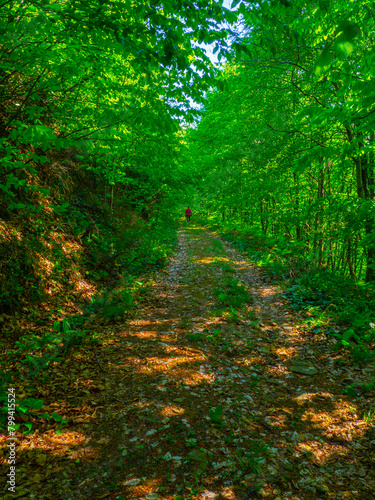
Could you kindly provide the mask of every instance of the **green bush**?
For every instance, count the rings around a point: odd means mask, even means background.
[[[106,289],[101,296],[92,299],[90,304],[85,309],[85,313],[90,314],[95,313],[107,320],[115,320],[124,316],[129,309],[133,302],[133,296],[125,290],[118,291],[111,293]]]

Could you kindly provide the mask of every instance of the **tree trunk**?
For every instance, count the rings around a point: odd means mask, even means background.
[[[300,202],[299,197],[299,179],[296,173],[293,173],[293,175],[295,190],[296,195],[295,196],[295,211],[297,216],[296,235],[296,239],[299,240],[301,239],[301,228],[299,220],[299,206]]]
[[[357,191],[358,197],[363,200],[369,201],[374,199],[374,156],[372,152],[367,156],[364,155],[359,158],[355,158]],[[368,236],[369,242],[367,243],[366,254],[367,261],[366,266],[365,281],[370,282],[375,281],[375,247],[371,241],[371,236],[374,232],[374,217],[372,213],[369,209],[364,222],[365,235]],[[371,144],[374,140],[374,132],[371,135]]]

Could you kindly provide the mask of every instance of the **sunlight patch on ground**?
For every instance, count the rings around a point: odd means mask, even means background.
[[[87,439],[84,433],[76,431],[65,431],[60,435],[56,435],[54,429],[41,434],[36,433],[27,437],[23,442],[21,446],[18,450],[18,457],[21,458],[23,450],[25,453],[28,449],[28,460],[31,461],[34,457],[40,463],[48,464],[50,455],[58,457],[65,457],[74,460],[80,460],[84,461],[93,460],[97,458],[99,451],[97,448],[88,446],[83,447]],[[59,467],[57,464],[50,466]],[[51,467],[48,465],[46,471]]]
[[[144,331],[138,332],[132,336],[140,339],[152,339],[157,337],[158,333],[156,330],[151,330],[147,331]]]
[[[167,417],[172,417],[177,415],[181,415],[185,413],[185,409],[179,406],[172,404],[163,408],[160,413],[161,413],[162,416]]]
[[[154,322],[154,321],[142,319],[132,319],[134,320],[129,320],[128,323],[129,325],[140,326],[149,326],[155,323]]]
[[[283,347],[279,348],[274,348],[273,352],[278,355],[278,356],[283,357],[291,358],[298,352],[296,348],[292,347]]]
[[[123,481],[122,484],[126,488],[128,497],[133,499],[138,498],[151,498],[147,495],[153,495],[159,489],[163,482],[163,480],[159,478],[155,479],[150,479],[145,481],[146,478],[137,476],[130,476]],[[159,498],[159,494],[158,496],[154,498]]]
[[[195,259],[195,263],[202,264],[210,264],[214,263],[215,259],[214,257],[209,256],[198,259]]]

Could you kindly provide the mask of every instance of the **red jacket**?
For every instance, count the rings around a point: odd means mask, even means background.
[[[191,216],[192,214],[192,212],[190,208],[188,207],[185,212],[186,217],[187,216]]]

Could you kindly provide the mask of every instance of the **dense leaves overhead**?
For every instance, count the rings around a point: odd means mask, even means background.
[[[24,208],[23,200],[14,200],[15,193],[26,181],[20,173],[21,169],[29,175],[37,175],[36,165],[50,161],[49,151],[73,148],[89,160],[95,155],[95,163],[89,167],[98,169],[112,184],[127,177],[125,169],[143,161],[143,144],[147,143],[147,150],[153,149],[147,170],[151,171],[153,162],[164,163],[170,161],[156,149],[156,141],[170,145],[170,139],[165,137],[175,128],[170,112],[191,119],[189,108],[185,106],[188,96],[198,102],[213,80],[215,70],[198,42],[215,42],[220,54],[226,51],[227,30],[222,27],[223,21],[233,19],[234,14],[221,6],[221,2],[166,1],[149,3],[126,1],[106,3],[102,1],[84,2],[25,2],[12,1],[2,4],[0,11],[2,41],[0,59],[1,82],[0,97],[2,103],[0,127],[2,160],[5,168],[2,189],[10,202],[10,208]],[[133,160],[136,150],[141,158]]]
[[[159,97],[181,97],[183,91],[198,100],[203,90],[201,76],[197,87],[197,70],[204,69],[207,76],[212,77],[209,60],[202,49],[193,43],[200,41],[221,43],[224,51],[227,32],[217,24],[234,16],[215,2],[156,2],[152,3],[124,2],[112,2],[108,4],[99,2],[7,2],[1,9],[3,43],[2,64],[4,75],[3,83],[12,81],[16,74],[24,69],[28,77],[28,89],[27,102],[35,99],[37,93],[52,91],[55,98],[62,94],[70,97],[93,85],[98,92],[104,92],[110,88],[112,96],[118,91],[108,79],[115,76],[116,83],[123,86],[143,76],[143,97],[150,105],[150,97],[154,93]],[[3,126],[8,126],[15,117],[11,116]],[[117,103],[117,109],[121,109],[121,101]],[[27,105],[24,99],[20,107]],[[195,70],[190,66],[194,62]]]

